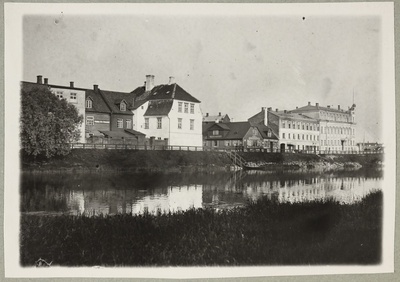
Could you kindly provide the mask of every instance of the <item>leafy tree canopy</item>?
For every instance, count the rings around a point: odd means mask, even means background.
[[[49,158],[56,155],[67,155],[70,151],[69,143],[78,141],[81,133],[78,127],[82,123],[83,119],[82,115],[79,115],[77,108],[63,99],[57,97],[46,88],[36,88],[27,90],[21,89],[21,100],[22,108],[20,124],[21,128],[21,144],[24,151],[29,155]]]

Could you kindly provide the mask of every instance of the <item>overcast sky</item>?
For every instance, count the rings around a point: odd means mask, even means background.
[[[168,83],[168,76],[174,76],[177,83],[202,102],[201,106],[203,113],[217,114],[221,112],[230,116],[236,121],[242,121],[259,112],[262,106],[289,110],[307,103],[338,106],[345,109],[353,103],[353,92],[355,93],[357,132],[357,141],[369,141],[381,141],[382,112],[381,105],[381,22],[379,17],[365,16],[303,16],[190,16],[135,15],[131,16],[79,16],[59,14],[52,16],[25,16],[23,24],[23,81],[35,81],[38,74],[49,78],[49,84],[69,85],[69,81],[74,81],[76,87],[90,88],[97,83],[102,90],[131,91],[143,84],[146,74],[154,74],[156,84]]]

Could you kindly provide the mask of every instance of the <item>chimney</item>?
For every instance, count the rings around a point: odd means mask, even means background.
[[[261,107],[261,111],[265,111],[266,108],[265,107]]]
[[[154,77],[156,76],[152,75],[146,75],[146,80],[145,89],[146,93],[147,91],[151,91],[154,87]]]
[[[330,105],[328,105],[327,108],[330,108]]]
[[[340,110],[340,105],[338,105],[338,110]]]
[[[98,86],[99,85],[95,84],[94,83],[93,88],[95,91],[98,90]]]
[[[272,111],[272,107],[268,107],[270,108],[267,108],[267,111]]]
[[[312,105],[311,104],[311,102],[308,102],[308,106]]]
[[[47,85],[48,85],[48,78],[44,78],[44,84]]]
[[[284,110],[284,113],[287,113],[287,110]]]
[[[172,76],[170,76],[169,79],[169,84],[171,84],[175,83],[175,78]]]
[[[206,113],[206,117],[210,116],[209,115],[209,113]]]
[[[318,108],[319,107],[319,103],[316,103],[316,107]]]
[[[296,109],[298,109],[298,106],[296,106]]]
[[[219,112],[219,116],[221,116],[221,112]]]
[[[74,82],[72,80],[70,83],[70,88],[74,88]]]
[[[37,78],[37,84],[42,84],[42,75],[38,75]]]
[[[276,108],[276,112],[278,112],[278,108]]]

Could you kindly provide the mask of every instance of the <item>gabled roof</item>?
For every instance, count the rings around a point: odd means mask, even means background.
[[[104,99],[106,103],[113,113],[120,114],[132,115],[131,109],[133,109],[132,104],[134,97],[135,96],[131,93],[112,91],[97,89],[100,94]],[[126,111],[121,111],[119,105],[122,100],[126,101],[127,105]]]
[[[181,87],[178,84],[175,83],[171,84],[164,84],[156,86],[150,91],[145,92],[145,85],[137,88],[130,93],[135,94],[136,98],[135,99],[135,103],[134,107],[136,108],[145,102],[151,100],[156,100],[173,99],[191,102],[200,103],[200,101],[195,98],[187,92]]]
[[[252,125],[257,127],[261,133],[263,139],[274,139],[278,140],[279,139],[277,135],[272,128],[268,128],[270,127],[263,125],[265,124],[252,124]],[[271,132],[271,137],[268,137],[268,132]]]
[[[167,99],[169,100],[158,100],[150,101],[144,116],[157,116],[164,115],[162,116],[168,115],[172,107],[173,101],[172,99]]]
[[[86,99],[90,98],[92,101],[92,108],[86,108],[85,111],[89,113],[90,112],[110,113],[111,113],[111,110],[106,103],[99,92],[94,90],[89,90],[88,88],[85,93]]]

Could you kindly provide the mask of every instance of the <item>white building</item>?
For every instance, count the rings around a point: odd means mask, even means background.
[[[320,125],[320,149],[323,151],[357,151],[358,149],[355,139],[356,132],[355,113],[355,109],[356,105],[354,104],[346,110],[341,109],[340,105],[336,108],[330,107],[332,106],[323,107],[316,103],[314,107],[309,101],[308,105],[291,111],[293,113],[297,113],[318,120]]]
[[[168,145],[175,146],[202,146],[202,115],[200,105],[200,101],[195,98],[173,81],[171,76],[168,84],[154,85],[154,75],[147,75],[145,86],[139,87],[132,92],[134,94],[133,117],[133,129],[146,134],[146,138],[154,138],[154,140],[168,140]]]

